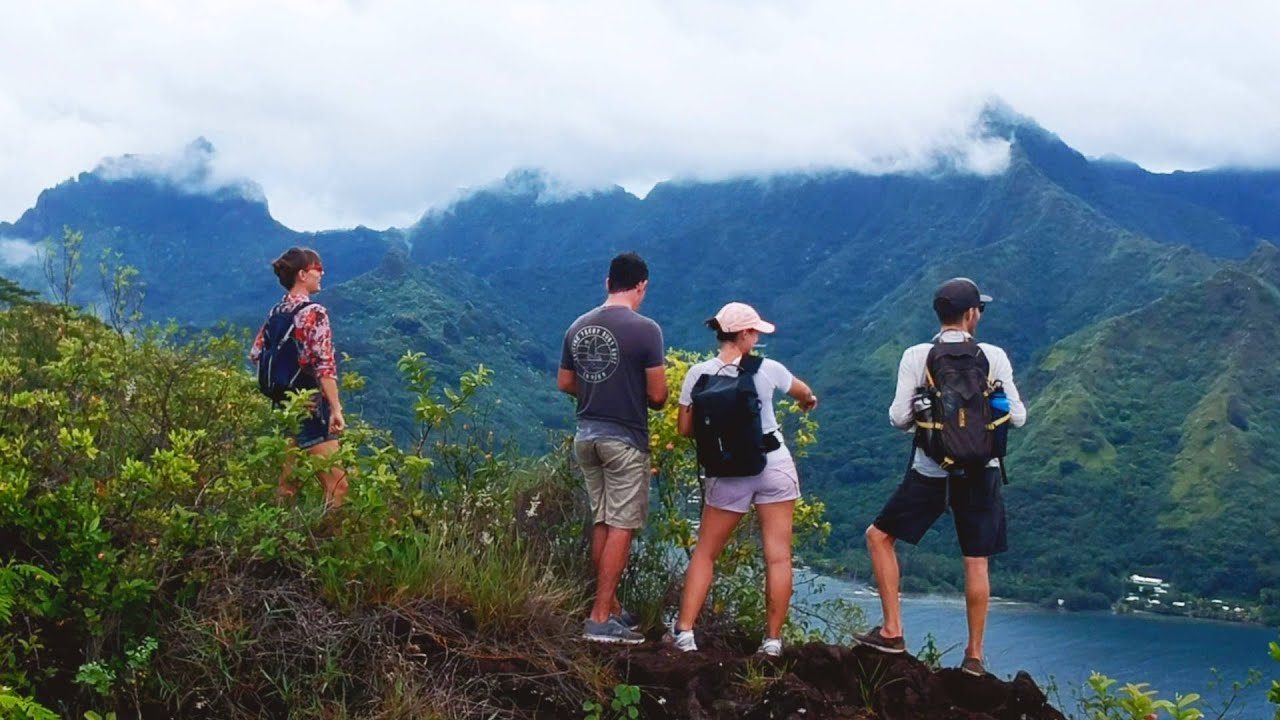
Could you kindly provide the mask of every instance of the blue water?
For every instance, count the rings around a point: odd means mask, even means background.
[[[1097,671],[1124,682],[1146,682],[1164,698],[1172,699],[1175,693],[1199,693],[1204,697],[1199,706],[1209,718],[1216,718],[1230,696],[1232,681],[1244,682],[1251,667],[1264,671],[1264,682],[1242,689],[1226,718],[1240,720],[1271,719],[1275,710],[1265,699],[1271,678],[1280,678],[1280,665],[1270,659],[1267,643],[1278,639],[1277,629],[1241,624],[1141,614],[1116,615],[1109,612],[1057,612],[1026,604],[996,601],[991,606],[985,642],[988,670],[1006,679],[1021,669],[1031,674],[1043,688],[1056,682],[1063,712],[1071,713],[1091,671]],[[931,632],[939,649],[948,650],[943,663],[959,665],[967,635],[962,597],[908,596],[903,599],[904,626],[909,652],[916,653]],[[878,624],[881,614],[878,597],[861,585],[824,578],[825,589],[817,597],[842,596],[866,610],[868,624]],[[1218,669],[1222,681],[1214,689],[1211,668]]]

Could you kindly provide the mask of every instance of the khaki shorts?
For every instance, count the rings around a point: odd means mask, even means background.
[[[649,503],[650,469],[649,455],[620,440],[604,438],[574,442],[575,457],[584,474],[594,523],[624,529],[638,529],[644,526]]]

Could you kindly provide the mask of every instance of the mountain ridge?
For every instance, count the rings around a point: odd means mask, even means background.
[[[1227,392],[1220,376],[1247,384],[1248,339],[1227,333],[1214,336],[1233,343],[1229,373],[1207,365],[1189,366],[1178,405],[1159,411],[1181,419],[1179,429],[1140,433],[1115,424],[1096,428],[1105,413],[1125,413],[1143,428],[1151,389],[1139,383],[1116,387],[1122,402],[1097,395],[1091,377],[1072,376],[1065,358],[1088,352],[1089,363],[1125,362],[1126,373],[1148,372],[1145,356],[1107,355],[1099,338],[1124,328],[1137,339],[1162,326],[1195,333],[1159,311],[1167,297],[1189,314],[1198,296],[1209,314],[1232,318],[1264,335],[1275,328],[1252,314],[1270,310],[1280,262],[1267,234],[1280,227],[1280,172],[1221,170],[1161,175],[1109,160],[1089,160],[1030,119],[992,114],[985,130],[1010,141],[1009,166],[997,174],[820,172],[708,183],[662,182],[642,199],[619,188],[563,196],[537,172],[518,171],[403,229],[297,233],[273,220],[266,205],[228,196],[182,200],[171,187],[90,176],[45,192],[17,225],[0,224],[0,234],[34,240],[67,224],[85,233],[88,260],[109,246],[142,270],[151,315],[200,326],[224,318],[252,327],[279,293],[266,267],[287,244],[314,244],[324,255],[339,347],[357,348],[356,367],[366,374],[392,373],[398,350],[428,348],[448,374],[479,361],[505,368],[503,424],[517,434],[569,427],[572,411],[554,392],[551,378],[564,326],[602,296],[607,259],[619,250],[638,250],[652,268],[651,292],[642,310],[663,324],[669,346],[711,350],[715,342],[700,322],[728,299],[750,301],[779,326],[767,350],[820,390],[822,441],[802,469],[806,485],[825,497],[837,527],[827,559],[831,567],[866,568],[860,531],[895,482],[906,455],[906,440],[884,423],[897,356],[906,345],[929,338],[936,324],[927,305],[933,285],[954,274],[975,277],[995,298],[981,326],[982,337],[1008,349],[1031,406],[1031,426],[1015,436],[1011,461],[1013,521],[1047,530],[1049,546],[1017,529],[1006,594],[1035,600],[1063,590],[1045,579],[1051,558],[1080,566],[1064,583],[1106,595],[1123,569],[1112,556],[1063,555],[1082,530],[1071,518],[1092,511],[1084,494],[1061,491],[1066,481],[1124,501],[1103,515],[1088,548],[1130,547],[1120,533],[1140,517],[1155,521],[1151,550],[1133,548],[1130,560],[1151,565],[1209,538],[1185,531],[1232,504],[1227,491],[1243,480],[1203,466],[1200,454],[1254,467],[1276,459],[1276,443],[1258,439],[1280,422]],[[954,586],[956,576],[940,562],[951,550],[944,521],[909,561],[929,568],[919,589]],[[1266,562],[1227,563],[1243,581],[1220,580],[1244,595],[1280,585]],[[1119,474],[1140,460],[1155,469],[1133,484]],[[1230,543],[1217,543],[1210,558],[1252,555]],[[1240,507],[1246,534],[1268,519]],[[381,417],[402,431],[405,418]],[[1198,560],[1186,572],[1209,572]]]

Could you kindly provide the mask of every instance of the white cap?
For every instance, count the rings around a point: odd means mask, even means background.
[[[754,329],[763,333],[773,333],[776,329],[774,324],[764,321],[755,309],[745,303],[731,302],[722,307],[717,313],[714,318],[722,332],[731,333],[749,329]]]

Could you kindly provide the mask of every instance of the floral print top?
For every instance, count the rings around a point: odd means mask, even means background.
[[[325,377],[336,378],[337,368],[332,339],[332,332],[327,311],[322,305],[312,304],[297,312],[294,319],[294,338],[300,342],[299,365],[310,368],[317,379]],[[270,313],[291,312],[301,304],[309,301],[309,295],[289,292]],[[257,334],[249,358],[252,363],[256,364],[263,350],[264,344],[263,332],[265,328],[265,323]]]

